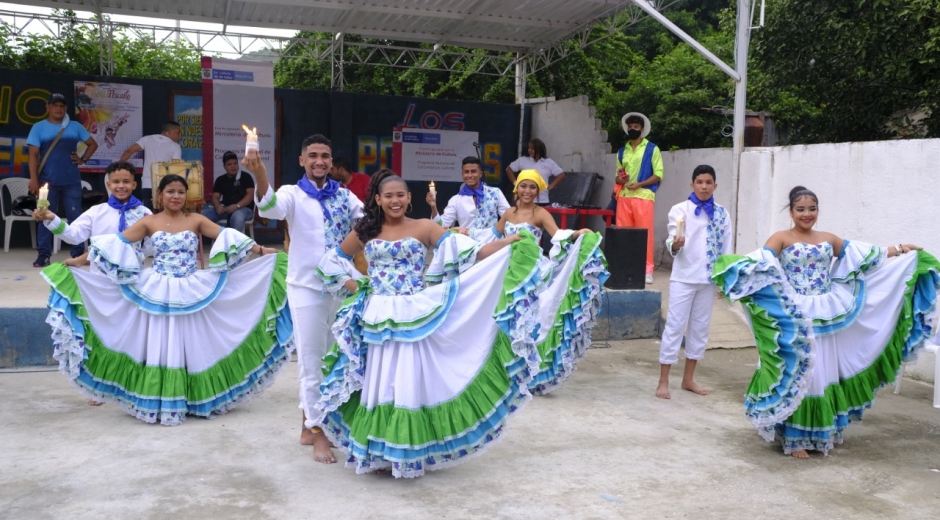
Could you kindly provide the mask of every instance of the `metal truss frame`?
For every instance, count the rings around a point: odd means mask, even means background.
[[[342,90],[344,85],[344,67],[348,65],[362,65],[421,69],[448,72],[460,72],[500,77],[515,77],[521,68],[528,74],[535,73],[587,47],[637,23],[649,15],[633,3],[627,3],[602,18],[589,21],[578,28],[567,38],[547,48],[514,53],[481,49],[467,50],[452,48],[440,43],[436,44],[416,43],[412,46],[385,43],[380,39],[354,40],[339,32],[333,40],[229,32],[224,24],[221,31],[130,23],[114,22],[100,11],[83,16],[84,12],[74,15],[28,13],[0,10],[0,25],[12,38],[30,38],[38,34],[58,38],[75,26],[83,26],[94,31],[98,38],[101,75],[110,76],[114,72],[113,49],[115,34],[122,31],[158,46],[174,41],[184,42],[198,51],[236,58],[248,55],[272,59],[309,59],[331,63],[333,89]],[[649,0],[657,12],[667,8],[679,0]],[[598,23],[604,30],[599,35],[595,30]]]

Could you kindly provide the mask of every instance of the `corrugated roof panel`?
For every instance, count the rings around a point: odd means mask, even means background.
[[[169,19],[179,19],[241,26],[272,27],[358,34],[370,37],[460,45],[474,47],[518,50],[542,47],[556,42],[572,34],[587,23],[604,16],[608,16],[630,4],[629,0],[295,0],[97,0],[103,12]],[[53,8],[82,10],[96,12],[96,0],[30,0],[24,3]]]

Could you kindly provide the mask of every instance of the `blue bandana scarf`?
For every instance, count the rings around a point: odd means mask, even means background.
[[[331,215],[324,201],[330,198],[337,194],[340,188],[340,184],[336,181],[332,179],[328,179],[323,188],[319,189],[304,175],[297,184],[298,187],[311,197],[317,200],[321,205],[324,216],[327,220],[331,220]]]
[[[127,226],[126,217],[126,212],[130,210],[143,205],[143,203],[134,196],[132,194],[126,203],[122,203],[112,195],[108,199],[108,206],[119,211],[120,213],[119,227],[118,232],[122,232],[126,230]]]
[[[714,218],[715,207],[714,204],[714,196],[710,197],[708,200],[704,201],[699,200],[699,199],[693,191],[690,195],[688,200],[695,204],[696,208],[694,212],[695,215],[700,215],[703,208],[710,220]]]
[[[483,200],[484,195],[484,191],[482,181],[476,189],[471,189],[465,184],[463,184],[458,193],[458,195],[462,195],[473,196],[475,201],[476,206],[479,207]]]

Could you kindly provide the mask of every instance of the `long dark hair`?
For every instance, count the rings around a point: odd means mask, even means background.
[[[382,169],[371,175],[369,191],[369,196],[364,204],[363,216],[355,225],[354,230],[357,234],[360,242],[364,244],[381,233],[381,230],[385,220],[385,215],[376,201],[376,196],[381,193],[381,186],[390,182],[400,181],[405,185],[407,191],[407,185],[404,180],[389,169]]]

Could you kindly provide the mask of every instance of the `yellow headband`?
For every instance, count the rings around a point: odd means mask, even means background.
[[[537,186],[540,191],[546,190],[547,186],[543,177],[539,174],[537,170],[531,169],[523,170],[518,174],[514,187],[513,193],[516,193],[520,183],[525,180],[533,181]]]

